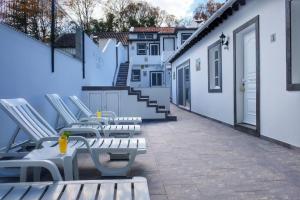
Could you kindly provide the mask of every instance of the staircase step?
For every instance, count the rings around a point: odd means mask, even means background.
[[[139,98],[140,101],[148,101],[148,98]]]
[[[177,121],[177,116],[169,115],[167,115],[166,118],[167,121]]]
[[[148,106],[151,107],[157,107],[157,104],[151,103],[149,103]]]
[[[164,109],[157,109],[157,112],[160,113],[168,113],[168,110]]]

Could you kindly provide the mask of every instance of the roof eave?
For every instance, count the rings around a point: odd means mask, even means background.
[[[230,16],[234,13],[232,12],[238,11],[240,5],[242,6],[246,4],[246,0],[229,0],[212,16],[200,27],[196,30],[193,34],[168,60],[168,62],[172,63],[176,60],[191,47],[205,36],[212,30],[217,26],[220,24]],[[212,23],[216,23],[215,25]]]

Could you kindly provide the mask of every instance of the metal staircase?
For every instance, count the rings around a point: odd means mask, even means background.
[[[129,67],[129,63],[128,62],[126,63],[121,63],[119,69],[116,82],[115,86],[127,86],[127,80]]]

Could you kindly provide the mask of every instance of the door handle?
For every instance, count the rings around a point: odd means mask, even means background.
[[[241,92],[245,92],[245,85],[243,84],[241,84],[240,89]]]

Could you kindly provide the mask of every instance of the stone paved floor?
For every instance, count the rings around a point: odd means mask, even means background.
[[[240,132],[216,122],[195,115],[172,106],[172,113],[178,116],[178,122],[173,122],[149,123],[143,124],[143,133],[139,136],[147,138],[148,146],[148,150],[147,154],[138,156],[130,175],[133,176],[142,176],[147,177],[152,200],[203,200],[210,199],[214,200],[273,199],[300,199],[300,152],[297,150],[292,150],[278,145]],[[82,156],[80,161],[82,170],[81,177],[84,179],[94,179],[98,177],[98,174],[86,157]]]

